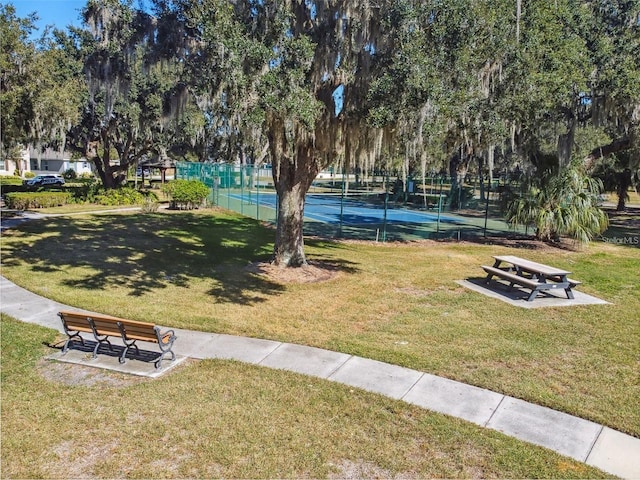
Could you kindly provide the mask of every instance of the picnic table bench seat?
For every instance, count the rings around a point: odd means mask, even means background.
[[[105,315],[93,314],[87,314],[69,311],[60,311],[58,315],[62,322],[64,330],[68,337],[62,349],[63,354],[68,351],[72,339],[77,338],[84,346],[84,339],[79,333],[91,333],[96,341],[92,358],[96,358],[99,347],[105,343],[112,351],[113,347],[108,338],[112,337],[121,338],[125,348],[119,358],[120,363],[125,363],[128,350],[133,347],[139,354],[139,349],[135,342],[142,341],[158,344],[160,351],[160,356],[155,362],[155,368],[159,368],[166,354],[171,354],[171,361],[175,360],[175,354],[172,349],[176,337],[174,330],[161,331],[160,327],[152,323],[129,320]]]
[[[515,284],[530,288],[537,288],[541,283],[536,279],[528,278],[517,274],[508,270],[498,268],[484,265],[482,267],[488,275],[487,278],[487,284],[492,276],[497,276],[506,280],[510,281],[512,287]]]
[[[583,282],[569,278],[566,279],[566,280],[569,284],[570,288],[572,288],[572,289],[582,284]],[[551,278],[555,281],[561,281],[561,279],[557,277],[549,277]]]

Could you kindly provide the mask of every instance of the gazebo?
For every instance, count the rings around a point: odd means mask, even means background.
[[[163,185],[166,181],[166,171],[170,169],[175,169],[175,162],[171,159],[166,155],[159,155],[153,158],[145,158],[139,161],[138,166],[142,172],[142,182],[144,185],[145,177],[145,169],[156,169],[160,170],[161,182]]]

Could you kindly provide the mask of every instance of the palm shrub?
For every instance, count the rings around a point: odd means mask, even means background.
[[[522,225],[527,227],[532,226],[535,230],[536,238],[546,241],[558,241],[561,236],[567,236],[584,245],[608,228],[608,218],[605,212],[597,206],[598,196],[604,188],[601,180],[588,176],[580,164],[572,163],[569,167],[559,172],[550,172],[534,179],[525,193],[517,196],[508,204],[506,214],[507,221],[513,226]]]

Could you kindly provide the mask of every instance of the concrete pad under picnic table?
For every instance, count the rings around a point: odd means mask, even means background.
[[[487,284],[484,277],[455,281],[460,285],[489,297],[498,299],[515,306],[529,309],[547,307],[558,307],[584,305],[598,305],[609,304],[609,302],[581,292],[572,288],[574,299],[567,299],[564,289],[553,289],[540,292],[534,300],[527,301],[531,290],[515,286],[509,291],[507,282],[493,279]]]

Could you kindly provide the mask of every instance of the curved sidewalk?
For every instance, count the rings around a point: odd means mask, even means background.
[[[283,369],[349,385],[397,399],[434,411],[460,418],[534,444],[542,446],[620,477],[630,479],[640,478],[640,439],[616,431],[601,425],[511,397],[429,374],[377,361],[321,349],[273,341],[176,329],[177,340],[174,349],[178,357],[230,359],[276,369]],[[58,311],[71,308],[29,292],[0,276],[0,311],[22,321],[64,331],[57,315]]]

